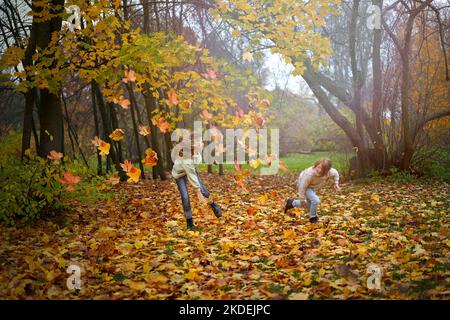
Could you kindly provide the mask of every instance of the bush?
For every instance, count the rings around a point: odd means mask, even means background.
[[[84,202],[97,201],[103,198],[111,196],[109,184],[105,184],[104,178],[95,176],[95,173],[78,161],[69,161],[66,156],[60,164],[35,156],[30,150],[22,162],[20,158],[20,150],[21,136],[14,133],[10,133],[0,139],[0,220],[9,225],[13,224],[18,220],[23,223],[28,223],[40,217],[47,216],[53,216],[62,211],[70,200],[76,199]],[[81,183],[77,184],[74,192],[67,192],[66,187],[68,187],[59,181],[66,171],[71,171],[75,175],[83,176]]]
[[[417,177],[409,172],[405,171],[399,171],[397,168],[393,167],[389,170],[391,174],[387,178],[388,181],[403,183],[410,183],[418,179],[417,178]]]
[[[32,220],[43,214],[56,214],[62,207],[62,194],[63,186],[58,181],[60,174],[60,167],[50,164],[42,158],[27,159],[20,163],[7,162],[5,166],[2,164],[0,171],[0,219],[9,224],[13,223],[15,218],[18,218],[25,222]]]
[[[416,171],[420,172],[424,175],[430,177],[450,181],[450,150],[442,148],[434,148],[430,147],[430,148],[420,150],[415,154],[414,159],[414,164],[416,168]]]

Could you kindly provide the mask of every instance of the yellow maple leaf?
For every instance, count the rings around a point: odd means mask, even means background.
[[[147,283],[155,284],[156,283],[166,283],[170,280],[164,275],[159,273],[151,273],[144,278]]]
[[[199,275],[197,270],[195,269],[190,269],[192,270],[188,270],[190,271],[184,275],[184,279],[185,278],[189,280],[195,280],[199,278]]]
[[[115,141],[119,141],[123,139],[125,135],[124,131],[121,129],[116,129],[108,136]]]
[[[145,290],[146,286],[146,283],[141,281],[137,281],[125,280],[124,283],[128,285],[131,289],[138,291],[142,291]]]
[[[283,234],[284,237],[290,239],[294,239],[296,236],[295,231],[291,229],[287,230],[285,230]]]
[[[307,293],[304,293],[303,292],[299,293],[292,294],[287,298],[290,300],[307,300],[309,296]]]
[[[128,173],[127,171],[128,178],[129,176],[128,182],[138,182],[141,174],[141,170],[137,168],[134,166],[132,166],[129,171]]]
[[[268,199],[268,194],[265,194],[261,196],[258,199],[258,204],[262,205],[266,204],[266,203]]]
[[[108,155],[110,150],[110,144],[102,140],[100,140],[98,148],[99,152],[100,150],[100,155],[103,156]]]

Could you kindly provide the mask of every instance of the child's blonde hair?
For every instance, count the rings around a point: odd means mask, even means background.
[[[322,165],[322,169],[324,174],[327,173],[331,169],[332,165],[332,161],[328,158],[322,158],[318,160],[317,160],[314,165],[314,168],[321,164]]]

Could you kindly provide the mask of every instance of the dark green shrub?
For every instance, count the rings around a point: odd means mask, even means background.
[[[20,159],[20,150],[21,136],[12,132],[0,138],[0,221],[10,225],[16,222],[27,223],[44,216],[53,216],[62,211],[69,201],[74,200],[86,203],[98,201],[112,196],[110,184],[105,183],[104,177],[97,177],[93,171],[77,160],[70,161],[66,158],[60,163],[35,156],[31,151],[27,152],[27,157]],[[75,175],[83,177],[80,183],[76,185],[73,192],[67,191],[67,186],[59,181],[67,170]]]
[[[41,158],[30,158],[18,163],[11,161],[1,165],[0,170],[0,219],[11,225],[17,217],[24,222],[32,220],[44,214],[56,214],[62,207],[62,196],[63,186],[58,180],[60,176],[60,167],[54,164],[49,163],[45,160]]]

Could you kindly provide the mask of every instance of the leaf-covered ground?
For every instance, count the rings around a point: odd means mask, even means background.
[[[224,216],[219,220],[206,208],[202,208],[191,194],[195,221],[200,230],[196,232],[187,232],[177,189],[173,181],[154,183],[150,181],[116,186],[117,192],[114,200],[92,206],[74,203],[71,211],[57,219],[41,221],[35,226],[24,228],[2,228],[0,255],[0,298],[41,299],[71,298],[120,299],[287,299],[425,298],[446,299],[450,297],[449,252],[450,248],[449,197],[450,185],[441,182],[400,184],[384,182],[361,184],[344,184],[339,195],[328,189],[321,192],[320,223],[311,225],[305,210],[295,209],[286,215],[280,210],[284,197],[295,195],[295,175],[253,176],[247,179],[249,194],[237,187],[232,176],[201,176],[223,208]],[[82,266],[82,287],[79,292],[68,290],[66,269],[71,263]],[[368,290],[366,280],[372,275],[367,269],[370,264],[377,264],[382,270],[381,290]]]

